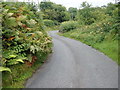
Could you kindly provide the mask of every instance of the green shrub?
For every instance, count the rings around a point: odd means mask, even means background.
[[[55,25],[54,22],[54,21],[46,19],[47,20],[43,20],[43,21],[46,26],[50,27]]]
[[[0,13],[0,18],[2,18],[0,21],[1,23],[2,21],[2,28],[0,27],[2,30],[2,46],[4,46],[0,49],[0,53],[2,50],[2,55],[0,55],[0,58],[2,58],[0,64],[0,73],[2,72],[3,77],[2,78],[2,86],[6,88],[22,88],[24,83],[28,77],[29,78],[32,75],[33,71],[39,67],[45,59],[50,52],[51,52],[51,48],[52,44],[51,39],[47,34],[44,29],[44,24],[42,18],[41,11],[38,11],[34,9],[32,4],[30,4],[22,2],[2,2],[2,8],[0,8],[0,11],[1,9],[2,13]]]
[[[41,17],[40,12],[34,11],[33,10],[33,5],[31,4],[32,5],[25,3],[19,2],[15,3],[11,2],[4,2],[3,4],[2,2],[3,7],[2,10],[2,14],[3,16],[1,21],[2,23],[2,40],[3,52],[2,59],[0,63],[1,65],[2,63],[2,67],[0,67],[0,72],[3,71],[1,72],[7,71],[11,72],[9,67],[12,66],[17,65],[15,64],[24,63],[26,59],[27,60],[30,62],[32,61],[33,56],[36,56],[36,54],[38,51],[42,53],[47,53],[51,52],[51,48],[50,50],[51,44],[51,39],[44,30],[43,28],[44,26],[43,21]]]
[[[67,21],[62,23],[61,22],[60,28],[60,32],[67,32],[71,30],[76,29],[78,24],[76,21]]]

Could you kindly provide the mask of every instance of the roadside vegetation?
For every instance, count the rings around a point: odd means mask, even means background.
[[[46,2],[41,2],[39,5],[40,9],[42,13],[43,18],[46,30],[48,31],[57,30],[59,29],[59,25],[63,22],[65,21],[69,21],[70,19],[70,14],[67,10],[66,7],[63,6],[59,4],[54,3],[49,1],[44,1]]]
[[[0,64],[0,72],[2,72],[2,87],[5,88],[23,88],[24,86],[25,81],[30,77],[31,77],[34,71],[44,63],[44,59],[45,61],[47,57],[52,51],[52,44],[51,37],[48,36],[47,31],[55,30],[59,28],[60,23],[65,21],[69,21],[70,15],[69,13],[64,6],[50,2],[46,1],[48,2],[40,2],[42,3],[36,5],[35,3],[31,2],[2,2],[0,7],[2,7],[0,17],[1,17],[0,22],[2,23],[2,27],[0,27],[2,30],[2,35],[1,39],[3,48],[1,49],[2,51],[2,55],[0,55],[0,58],[2,58]]]
[[[15,3],[9,2],[3,2],[2,5],[2,12],[0,16],[3,18],[1,20],[2,24],[2,46],[3,44],[2,52],[3,50],[1,64],[3,66],[0,66],[0,72],[2,72],[3,78],[2,76],[3,83],[3,87],[8,88],[18,88],[23,87],[23,85],[26,79],[30,77],[32,74],[41,64],[46,57],[47,59],[48,54],[52,52],[51,47],[52,47],[52,43],[51,39],[47,34],[47,33],[44,28],[44,24],[41,13],[42,12],[36,10],[38,9],[33,5],[35,4],[29,3],[19,2]]]
[[[48,2],[41,2],[40,7],[41,10],[43,14],[43,19],[45,19],[46,27],[48,31],[55,30],[59,30],[59,35],[61,35],[74,39],[78,40],[82,42],[99,50],[111,58],[119,64],[118,59],[119,54],[118,53],[118,40],[120,39],[119,34],[120,27],[119,24],[119,17],[118,12],[119,4],[108,3],[110,4],[99,7],[92,7],[92,5],[86,2],[83,2],[80,7],[80,9],[79,9],[72,7],[68,8],[68,11],[64,6],[47,1]],[[49,25],[46,24],[49,23]]]
[[[0,5],[2,7],[0,10],[1,11],[0,18],[0,22],[2,23],[2,27],[0,27],[2,30],[2,35],[0,35],[2,40],[2,49],[0,49],[0,53],[2,50],[2,55],[0,55],[1,60],[0,65],[0,72],[2,72],[3,78],[2,76],[3,86],[5,88],[23,88],[26,80],[30,77],[32,76],[33,72],[42,65],[47,58],[47,57],[52,51],[52,42],[51,37],[48,36],[47,31],[55,30],[59,30],[59,34],[63,36],[78,40],[99,50],[111,58],[119,64],[118,60],[118,56],[120,57],[118,53],[118,40],[120,40],[119,33],[120,28],[119,24],[118,5],[119,4],[114,4],[110,3],[106,6],[98,7],[92,7],[89,3],[85,2],[81,3],[81,8],[79,9],[71,7],[67,10],[65,6],[48,1],[43,2],[43,0],[40,4],[36,5],[35,3],[13,2],[2,2]]]
[[[61,35],[74,39],[78,40],[99,50],[111,58],[119,64],[120,64],[118,61],[118,55],[120,58],[120,55],[118,53],[118,40],[120,39],[119,34],[120,27],[119,24],[119,19],[120,21],[118,14],[118,6],[119,5],[110,3],[106,6],[98,7],[91,7],[91,5],[86,2],[83,2],[81,5],[82,8],[78,10],[77,14],[75,18],[76,18],[73,25],[70,24],[74,21],[69,21],[69,23],[63,22],[60,26],[60,32],[63,32],[59,35]],[[74,25],[74,23],[77,27],[75,29]]]

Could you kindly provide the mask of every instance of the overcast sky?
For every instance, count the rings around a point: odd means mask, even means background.
[[[86,1],[91,4],[93,4],[91,5],[95,7],[96,6],[100,6],[107,5],[107,3],[111,3],[109,2],[115,3],[115,0],[49,0],[51,1],[58,4],[62,4],[64,6],[68,8],[71,7],[75,7],[80,8],[80,4],[85,1]],[[39,1],[40,2],[44,0],[28,0],[31,1],[38,2]],[[20,1],[29,1],[27,0],[17,0]]]
[[[114,0],[49,0],[58,4],[62,4],[64,6],[68,8],[71,7],[75,7],[80,8],[80,4],[85,1],[86,1],[94,6],[99,6],[108,5],[106,4],[111,2],[114,3],[116,1]]]

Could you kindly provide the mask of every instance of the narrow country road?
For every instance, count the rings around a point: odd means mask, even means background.
[[[51,54],[45,64],[40,67],[33,76],[33,77],[28,80],[26,84],[26,88],[118,88],[118,65],[109,58],[102,53],[78,41],[72,39],[66,38],[62,36],[56,35],[57,31],[50,31],[49,33],[51,37],[52,35],[54,45],[53,50],[54,51],[53,54]]]

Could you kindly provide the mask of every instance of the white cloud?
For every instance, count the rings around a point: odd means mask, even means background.
[[[49,0],[51,1],[58,4],[62,4],[64,6],[68,8],[71,7],[75,7],[79,8],[81,3],[85,1],[86,1],[91,4],[95,7],[96,6],[100,6],[107,5],[107,3],[111,3],[109,2],[115,3],[115,0]],[[44,0],[17,0],[20,1],[32,1],[37,3],[39,1],[40,2]]]
[[[49,0],[58,4],[62,4],[62,5],[67,7],[67,8],[71,7],[75,7],[79,8],[81,3],[85,1],[86,1],[91,4],[95,7],[96,6],[100,6],[107,5],[107,3],[111,3],[109,2],[115,3],[115,0]]]

